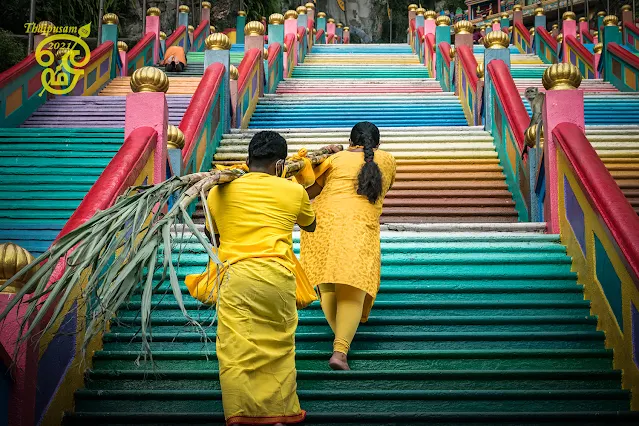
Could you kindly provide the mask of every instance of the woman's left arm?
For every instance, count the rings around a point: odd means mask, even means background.
[[[319,184],[315,183],[313,185],[305,189],[307,190],[308,195],[311,200],[318,196],[321,192],[323,188]]]

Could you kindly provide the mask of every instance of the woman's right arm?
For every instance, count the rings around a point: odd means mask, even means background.
[[[323,188],[319,184],[315,183],[313,185],[307,188],[306,189],[308,195],[311,200],[318,196],[321,192]]]

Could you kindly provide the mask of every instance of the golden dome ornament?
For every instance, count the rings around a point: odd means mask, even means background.
[[[285,12],[284,16],[285,20],[290,20],[299,18],[298,17],[298,15],[296,11],[294,10],[289,10]],[[318,16],[319,18],[319,13]]]
[[[420,7],[415,10],[417,16],[424,16],[424,15],[426,11],[424,8]]]
[[[148,8],[146,13],[148,17],[149,16],[160,16],[160,9],[156,7],[152,7]]]
[[[486,48],[501,49],[509,47],[510,41],[509,35],[501,31],[497,30],[498,31],[493,31],[487,34],[483,39],[483,43]]]
[[[539,7],[534,9],[535,16],[544,16],[544,9],[541,7]]]
[[[230,65],[229,71],[230,79],[233,80],[238,80],[239,76],[239,72],[237,68],[233,65]]]
[[[169,80],[166,74],[158,68],[147,66],[136,70],[131,77],[130,84],[132,91],[136,93],[145,92],[167,92],[169,87]]]
[[[0,243],[0,285],[4,284],[36,259],[25,249],[13,243]],[[14,282],[9,286],[3,290],[3,293],[17,293],[36,272],[39,266],[32,269],[24,276]]]
[[[217,32],[215,26],[211,25],[210,24],[210,28],[209,26],[210,33],[214,33]]]
[[[599,11],[597,14],[598,17],[604,17],[608,14],[604,11]]]
[[[55,58],[58,60],[61,60],[71,49],[67,47],[62,47],[57,50],[55,54]]]
[[[509,18],[509,14],[506,12],[502,12],[500,16],[502,20],[503,19],[507,19]]]
[[[536,28],[532,27],[529,29],[529,33],[532,35],[536,34],[535,33],[535,29]]]
[[[343,29],[344,32],[349,32],[350,30],[351,29],[347,26],[346,25]]]
[[[424,14],[425,19],[430,20],[436,20],[437,16],[437,14],[435,11],[431,10],[427,10]]]
[[[106,13],[108,14],[104,14],[102,20],[103,24],[109,24],[116,25],[119,23],[119,19],[117,15],[113,13]]]
[[[335,19],[333,18],[329,18],[327,22],[333,24],[335,23]]]
[[[456,48],[453,46],[451,46],[449,52],[449,56],[451,60],[455,59],[456,55]]]
[[[474,29],[474,25],[470,21],[464,20],[463,20],[456,22],[453,27],[455,34],[472,34]]]
[[[223,33],[215,33],[208,36],[205,40],[206,49],[211,50],[230,50],[231,47],[231,43],[227,35]]]
[[[179,13],[189,13],[190,9],[187,5],[180,5],[178,9]]]
[[[265,46],[263,49],[263,59],[266,60],[267,60],[269,56],[268,50]]]
[[[176,126],[172,125],[168,125],[167,132],[167,149],[180,149],[184,148],[185,142],[185,137],[182,131]]]
[[[305,4],[307,11],[310,10],[314,10],[315,8],[315,4],[311,2],[309,2]]]
[[[618,17],[614,15],[609,15],[605,17],[604,16],[603,22],[604,26],[617,26],[618,24]]]
[[[533,148],[536,146],[537,138],[537,125],[532,125],[526,129],[524,134],[525,136],[525,143],[529,148]],[[543,125],[540,134],[540,145],[544,146],[543,145],[544,132],[543,131]]]
[[[252,36],[263,36],[265,33],[265,29],[263,24],[259,21],[251,21],[245,25],[244,30],[245,35]]]
[[[621,7],[621,11],[624,12],[628,12],[632,11],[632,6],[627,4]]]
[[[244,17],[248,15],[247,14],[246,11],[245,11],[242,10],[238,11],[237,15],[240,16]]]
[[[494,25],[496,24],[500,24],[500,20],[497,18],[493,18],[495,19],[492,19],[491,23]]]
[[[516,4],[515,6],[514,4],[513,11],[517,12],[522,11],[522,5],[520,4]]]
[[[336,27],[341,29],[342,27],[343,29],[343,24],[339,22],[336,24]]]
[[[318,12],[317,17],[320,18],[324,18],[326,17],[326,13],[324,12]]]
[[[128,44],[121,40],[117,42],[117,47],[118,51],[127,52],[128,52]]]
[[[187,28],[187,29],[189,33],[193,33],[195,29],[194,26],[190,25]]]
[[[450,26],[451,22],[451,20],[449,16],[441,15],[436,19],[436,25],[439,26]]]
[[[484,77],[484,65],[485,64],[481,63],[479,65],[478,63],[476,70],[476,74],[479,79],[483,79]]]
[[[211,9],[212,4],[208,1],[203,1],[201,4],[201,8],[204,9]]]
[[[558,43],[562,43],[564,38],[563,33],[562,35],[561,33],[557,35],[556,40]]]
[[[53,33],[55,27],[53,23],[49,21],[40,21],[36,27],[39,34],[44,35],[48,35],[52,33]]]
[[[584,17],[580,17],[578,20],[579,24],[580,23],[586,22],[586,18]]]
[[[298,16],[301,15],[305,15],[307,12],[307,8],[304,6],[300,6],[296,8],[296,13],[297,11]]]
[[[593,52],[596,54],[601,54],[601,53],[603,50],[603,43],[596,43],[593,48]]]
[[[569,20],[573,21],[576,20],[576,15],[574,12],[570,11],[565,11],[562,16],[562,20],[567,21],[565,20]]]
[[[269,24],[276,25],[280,25],[284,24],[285,19],[283,15],[278,13],[275,13],[270,15],[268,20]]]
[[[167,36],[165,32],[161,31],[160,30],[159,36],[160,40],[166,40]]]
[[[411,11],[416,11],[418,7],[419,6],[415,4],[411,4],[408,6],[408,10]]]
[[[577,67],[569,63],[561,63],[557,64],[554,64],[547,68],[544,73],[542,79],[542,84],[546,90],[568,90],[577,89],[580,85],[582,78],[580,71]]]

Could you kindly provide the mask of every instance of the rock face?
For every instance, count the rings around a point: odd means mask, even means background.
[[[344,0],[345,8],[345,13],[340,9],[336,0],[318,0],[318,10],[326,11],[327,15],[334,18],[337,22],[341,22],[350,27],[351,35],[359,38],[362,43],[370,43],[374,40],[379,39],[382,30],[380,18],[377,12],[378,6],[374,0]]]

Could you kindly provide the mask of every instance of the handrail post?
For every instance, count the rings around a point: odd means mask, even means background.
[[[159,62],[160,31],[160,11],[157,7],[152,7],[147,10],[147,14],[145,23],[146,33],[151,33],[155,34],[155,38],[153,46],[153,63],[156,64]]]
[[[562,25],[563,43],[565,44],[569,35],[576,38],[577,30],[577,22],[575,19],[575,13],[568,11],[563,14],[562,19]],[[570,63],[570,56],[563,51],[563,58],[562,62]],[[565,50],[565,45],[563,47]]]
[[[229,83],[230,75],[230,51],[231,43],[227,36],[221,33],[208,36],[205,44],[206,48],[204,58],[204,66],[205,70],[211,65],[215,63],[219,63],[223,65],[225,69],[225,73],[222,80],[222,89],[224,97],[220,110],[220,115],[224,120],[224,133],[228,132],[231,126],[231,112],[229,109],[231,102]]]
[[[276,43],[280,44],[281,48],[279,53],[280,57],[278,60],[281,61],[282,65],[279,69],[278,81],[282,81],[284,77],[284,70],[286,63],[284,60],[284,34],[285,36],[284,27],[284,19],[283,15],[279,14],[272,14],[269,18],[268,31],[269,45]]]
[[[245,53],[252,49],[258,49],[262,57],[264,49],[264,27],[262,23],[258,21],[251,21],[245,26],[244,31],[245,35],[244,48]],[[262,60],[258,61],[259,65],[258,78],[258,89],[260,98],[264,95],[264,88],[265,68],[264,63],[266,58],[262,58]]]
[[[297,38],[297,26],[298,28],[297,20],[298,16],[296,11],[292,10],[288,10],[285,15],[284,28],[285,35],[292,34],[295,38],[293,45],[293,52],[289,51],[287,55],[293,55],[293,66],[298,65],[298,58],[297,53],[299,48]]]
[[[118,44],[118,16],[112,13],[103,15],[102,38],[101,43],[108,41],[113,41],[113,51],[111,63],[110,68],[110,77],[111,79],[115,78],[117,74],[116,70],[117,66],[117,58],[119,57]]]
[[[609,57],[608,48],[609,44],[614,42],[620,45],[623,43],[622,38],[617,25],[618,23],[618,18],[613,15],[609,16],[606,16],[604,20],[604,25],[600,34],[601,38],[600,42],[603,42],[603,60],[605,61],[604,66],[604,78],[609,81],[612,74],[612,62]]]
[[[493,31],[484,38],[484,44],[485,48],[484,55],[484,69],[486,70],[490,62],[494,60],[502,60],[510,70],[510,49],[508,48],[510,40],[508,35],[500,31]],[[485,73],[483,98],[485,123],[485,129],[492,130],[493,110],[493,92],[492,88],[493,84],[489,73]]]
[[[236,19],[236,43],[239,44],[244,44],[245,40],[244,28],[246,24],[246,12],[241,10],[240,10]]]

